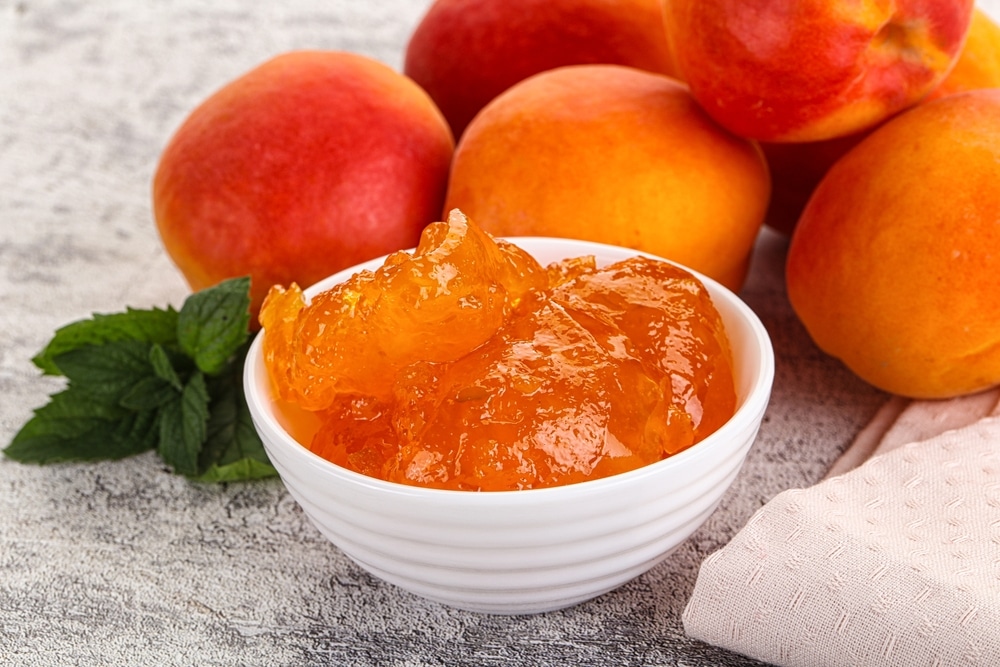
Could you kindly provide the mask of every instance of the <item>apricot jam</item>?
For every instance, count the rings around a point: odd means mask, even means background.
[[[444,222],[429,225],[415,251],[392,254],[378,270],[359,274],[306,303],[298,287],[272,288],[261,311],[265,362],[278,400],[315,414],[318,425],[301,437],[315,453],[348,469],[393,482],[456,490],[515,490],[570,484],[631,470],[668,457],[705,438],[733,415],[736,402],[730,349],[722,321],[702,283],[688,272],[665,262],[637,257],[599,268],[592,257],[572,258],[544,268],[520,248],[489,236],[456,211]]]

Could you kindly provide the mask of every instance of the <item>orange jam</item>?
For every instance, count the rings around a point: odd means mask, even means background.
[[[593,257],[567,259],[544,268],[517,246],[496,240],[455,211],[445,221],[428,225],[414,253],[395,252],[376,271],[364,271],[306,303],[298,287],[272,288],[261,311],[265,362],[277,397],[292,411],[314,412],[317,425],[297,434],[315,453],[345,468],[393,482],[456,490],[515,490],[570,484],[628,471],[675,454],[706,437],[733,415],[736,402],[730,348],[720,317],[702,283],[686,271],[665,262],[636,257],[597,269]]]

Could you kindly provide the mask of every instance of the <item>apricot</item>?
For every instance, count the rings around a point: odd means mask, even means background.
[[[761,146],[768,161],[772,177],[772,196],[766,220],[769,226],[787,235],[791,234],[812,192],[832,165],[871,131],[867,130],[850,135],[816,142],[792,143],[778,143],[762,142]],[[1000,28],[978,7],[974,12],[970,29],[955,66],[944,80],[925,100],[935,99],[954,93],[984,88],[1000,87]]]
[[[167,252],[195,291],[234,276],[251,275],[253,311],[257,311],[271,284],[308,285],[339,270],[417,243],[422,228],[440,216],[454,142],[446,121],[427,94],[408,78],[373,60],[353,54],[324,51],[302,51],[279,55],[221,88],[192,111],[163,150],[153,183],[153,205],[157,226]]]
[[[887,392],[918,398],[942,398],[974,392],[1000,383],[1000,188],[1000,89],[960,93],[922,104],[890,120],[856,146],[830,169],[808,203],[790,241],[786,268],[787,290],[792,307],[819,348],[838,358],[861,378]]]
[[[671,0],[665,3],[665,22],[679,74],[689,83],[693,94],[715,120],[736,134],[764,141],[816,141],[859,132],[918,102],[942,81],[955,62],[970,25],[973,0],[897,0],[893,3],[873,0],[851,3],[820,0],[769,2],[738,0]]]
[[[488,102],[512,85],[534,74],[564,65],[605,63],[624,65],[667,74],[673,73],[673,66],[662,24],[662,11],[658,0],[503,0],[438,0],[431,5],[412,35],[406,48],[404,72],[429,92],[448,120],[456,137],[460,136],[474,115]]]
[[[981,9],[975,8],[969,31],[957,62],[943,82],[931,92],[927,99],[934,99],[955,93],[986,88],[1000,87],[1000,27]]]
[[[459,208],[494,236],[540,236],[569,237],[629,247],[671,259],[712,277],[732,289],[740,289],[746,274],[751,249],[762,222],[770,189],[766,165],[757,145],[723,130],[702,111],[684,84],[666,76],[617,65],[575,65],[549,70],[518,83],[487,105],[467,128],[456,149],[445,208]]]

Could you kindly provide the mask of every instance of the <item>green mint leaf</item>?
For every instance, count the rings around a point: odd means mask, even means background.
[[[243,390],[242,375],[245,354],[240,354],[220,376],[211,379],[209,387],[213,397],[207,431],[207,438],[199,460],[202,473],[197,479],[207,482],[241,481],[276,476],[277,472],[270,462],[263,445],[253,425]]]
[[[166,463],[171,466],[176,473],[188,476],[196,476],[198,472],[198,457],[206,438],[210,399],[204,376],[199,372],[195,372],[181,393],[160,408],[160,422],[158,452]]]
[[[214,375],[222,371],[229,360],[245,342],[249,335],[250,278],[246,277],[227,280],[215,286],[196,293],[187,298],[179,313],[177,333],[181,349],[193,359],[198,368],[205,374]]]
[[[258,479],[263,479],[276,476],[277,472],[271,464],[252,457],[245,457],[223,465],[214,464],[198,477],[198,481],[213,483],[240,481],[248,481]]]
[[[125,340],[130,340],[171,345],[176,343],[178,312],[169,306],[166,310],[158,309],[142,310],[129,308],[124,313],[108,314],[94,314],[91,319],[77,321],[60,328],[45,348],[31,360],[46,374],[55,375],[63,374],[54,358],[62,354],[87,345],[99,345],[104,343]]]
[[[15,436],[3,453],[8,457],[22,462],[42,464],[69,461],[88,461],[102,459],[119,459],[146,451],[155,447],[156,413],[152,411],[132,413],[101,400],[95,401],[85,394],[68,389],[52,396],[49,403],[35,411],[33,416]]]
[[[179,394],[178,390],[169,383],[156,376],[148,376],[135,383],[119,400],[119,406],[135,412],[150,410],[156,410],[177,398]]]
[[[150,343],[134,340],[120,340],[97,345],[89,344],[55,356],[54,361],[68,379],[71,387],[76,388],[94,398],[117,403],[126,395],[131,393],[137,383],[154,374],[150,361]]]
[[[179,392],[183,390],[183,383],[174,366],[174,362],[161,344],[153,344],[149,354],[149,360],[156,377],[167,383]]]
[[[19,461],[40,463],[121,458],[153,449],[177,473],[202,481],[218,482],[255,479],[277,475],[251,422],[242,387],[242,369],[249,344],[249,278],[230,280],[190,296],[179,311],[173,309],[131,310],[115,314],[100,314],[62,327],[33,361],[45,373],[66,376],[69,385],[35,413],[3,451],[6,456]]]

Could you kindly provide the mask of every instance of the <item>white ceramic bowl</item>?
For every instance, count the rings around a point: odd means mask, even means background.
[[[366,571],[424,597],[467,610],[506,614],[536,613],[570,606],[615,588],[656,565],[706,520],[738,473],[755,438],[769,398],[774,369],[773,353],[768,335],[755,314],[730,291],[700,274],[726,324],[735,357],[738,408],[733,418],[707,439],[670,458],[624,474],[572,485],[534,490],[478,493],[421,488],[382,481],[334,465],[301,446],[281,426],[274,411],[259,335],[249,351],[245,373],[246,394],[253,421],[285,486],[320,532]],[[512,238],[543,264],[565,258],[593,254],[602,265],[639,254],[634,250],[586,242],[547,238]],[[355,271],[380,267],[383,257],[331,276],[305,291],[308,297],[347,279]]]

